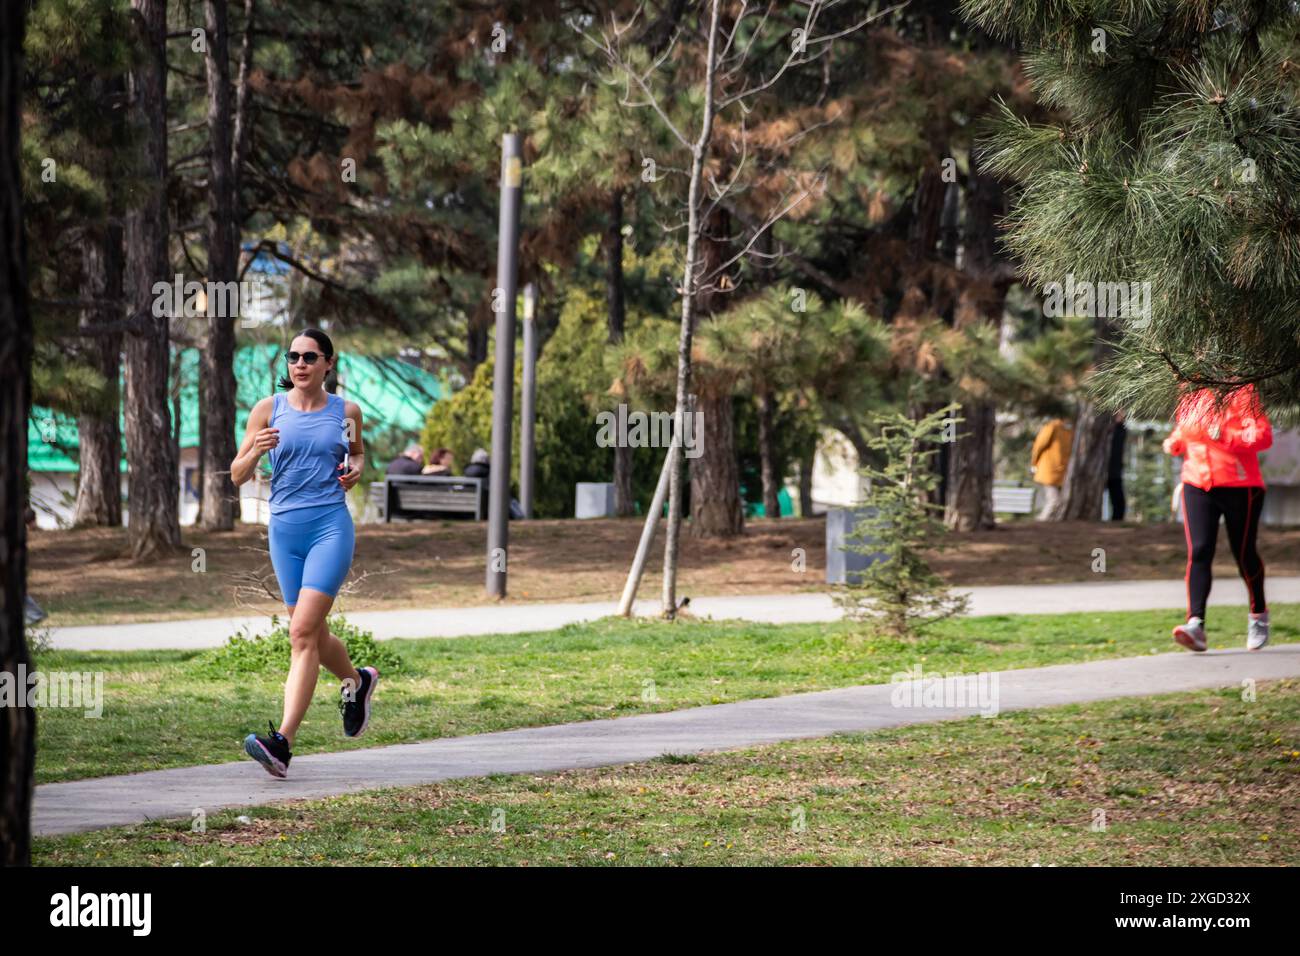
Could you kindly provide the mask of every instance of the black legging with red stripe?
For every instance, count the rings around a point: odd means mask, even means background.
[[[1224,518],[1232,551],[1249,593],[1251,612],[1262,613],[1267,609],[1264,592],[1264,566],[1256,547],[1260,514],[1265,491],[1263,487],[1214,487],[1207,491],[1185,483],[1182,490],[1184,524],[1188,550],[1188,561],[1186,577],[1188,597],[1188,616],[1205,620],[1206,604],[1212,581],[1212,565],[1215,553],[1220,515]]]

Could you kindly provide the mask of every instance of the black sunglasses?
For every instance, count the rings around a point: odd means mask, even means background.
[[[313,351],[309,351],[300,353],[295,351],[288,351],[283,355],[290,366],[296,364],[300,359],[309,366],[314,365],[321,356],[321,354]]]

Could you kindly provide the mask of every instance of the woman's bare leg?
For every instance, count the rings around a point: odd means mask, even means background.
[[[329,595],[303,587],[299,593],[298,603],[290,612],[291,663],[285,686],[284,710],[279,732],[292,744],[299,726],[311,702],[318,679],[321,665],[321,633],[334,599]]]
[[[360,675],[351,661],[344,643],[328,630],[328,620],[322,620],[318,644],[320,661],[322,665],[342,681],[352,679],[354,688],[360,686]]]

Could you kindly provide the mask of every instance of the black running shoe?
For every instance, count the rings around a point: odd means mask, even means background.
[[[279,778],[285,778],[291,758],[291,752],[287,739],[276,730],[273,723],[269,721],[270,735],[261,735],[249,734],[244,740],[244,749],[249,756],[256,760],[272,775]]]
[[[339,706],[343,721],[345,736],[350,737],[358,737],[364,732],[370,719],[371,699],[379,678],[377,669],[368,666],[359,669],[361,682],[359,687],[354,688],[348,683],[342,688]]]

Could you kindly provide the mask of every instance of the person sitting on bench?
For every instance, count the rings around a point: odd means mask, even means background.
[[[488,453],[483,448],[477,448],[471,457],[470,464],[466,466],[464,477],[471,478],[480,478],[484,480],[485,486],[490,474],[490,461]],[[517,500],[511,498],[509,502],[509,518],[517,520],[525,517],[522,507]]]
[[[487,451],[482,448],[477,448],[471,456],[470,462],[464,470],[464,477],[488,479],[490,472],[490,460]]]
[[[423,468],[422,475],[442,475],[449,476],[453,474],[454,464],[454,457],[450,449],[443,447],[435,450],[430,457],[430,463]]]
[[[401,455],[388,464],[385,474],[402,475],[419,475],[424,465],[424,453],[422,447],[417,443],[411,443]]]

